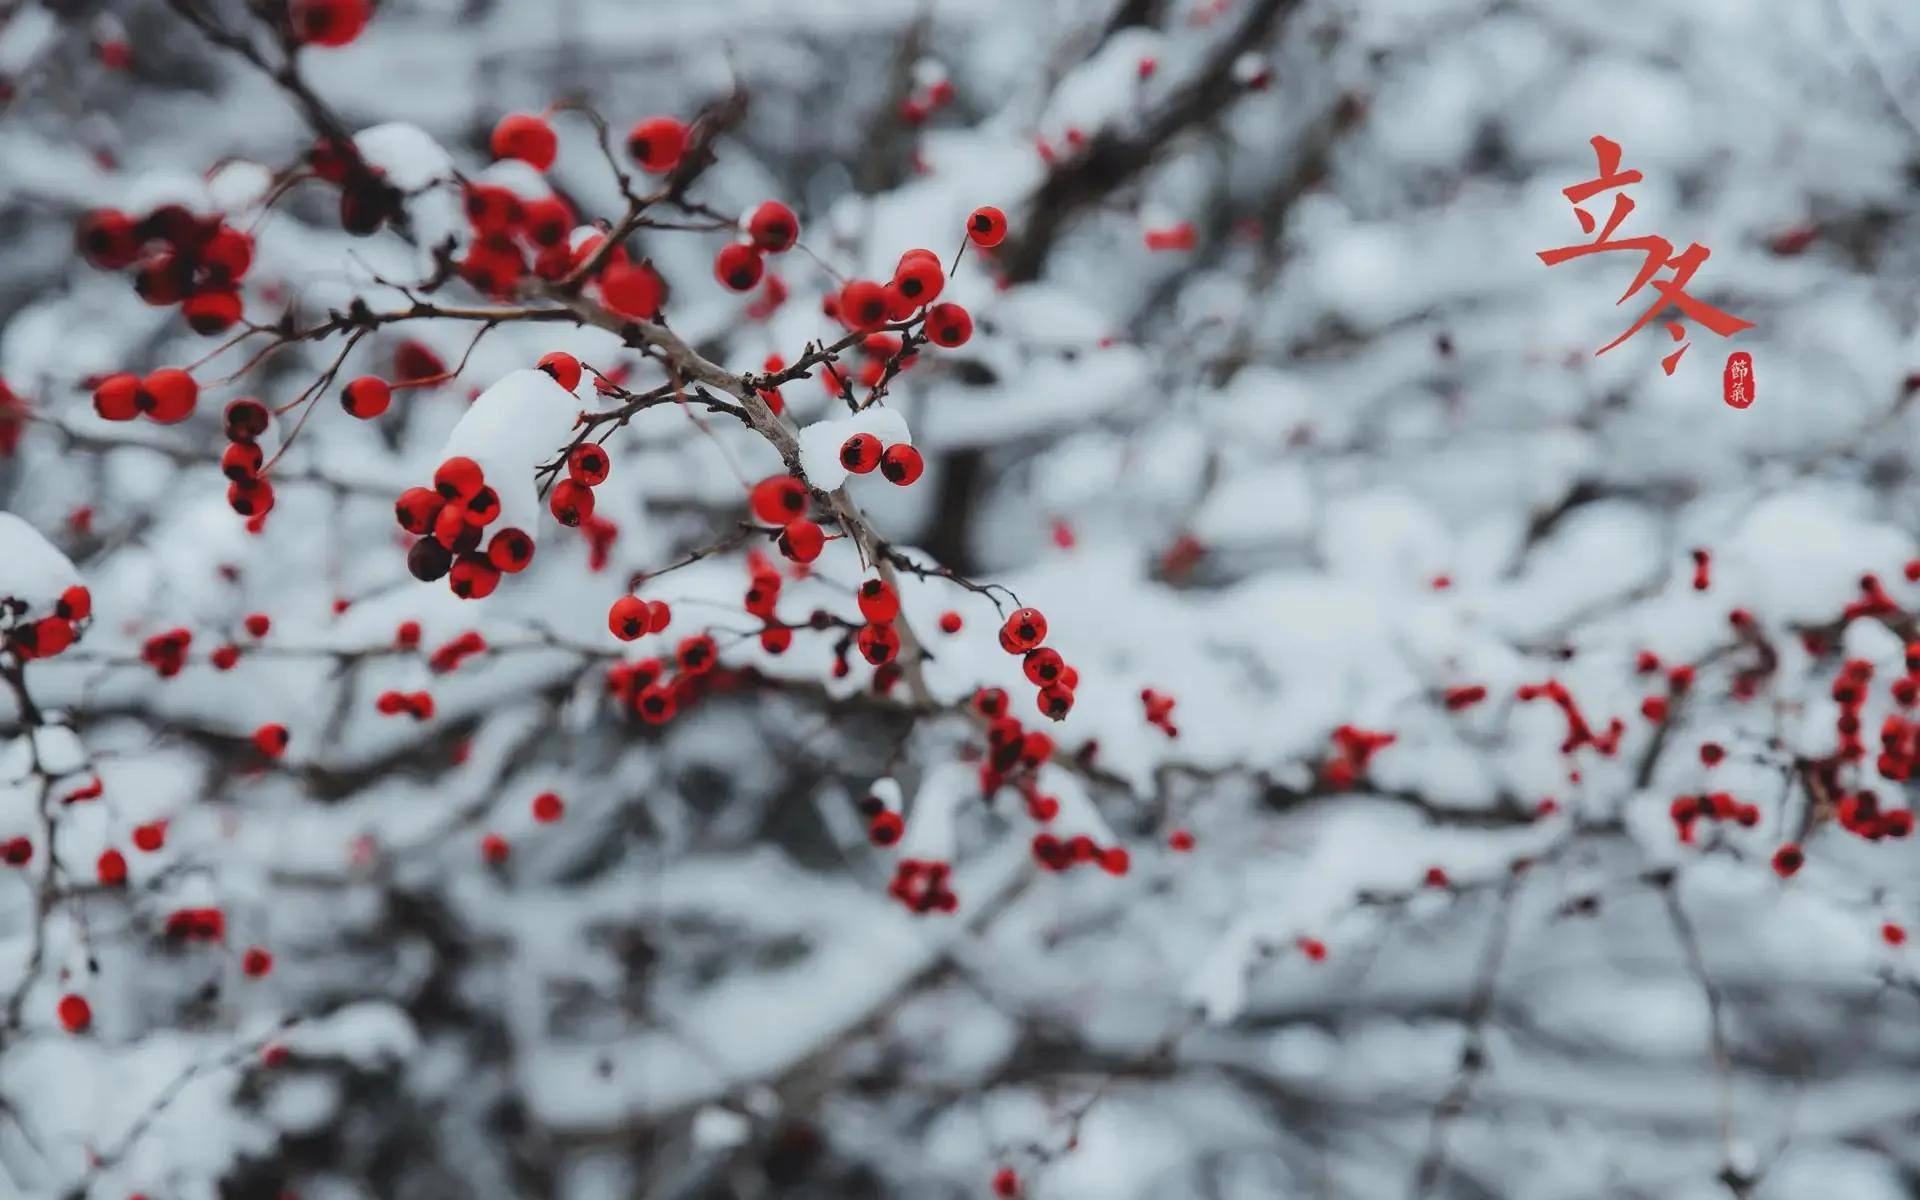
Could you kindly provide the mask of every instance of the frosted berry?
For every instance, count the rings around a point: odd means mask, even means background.
[[[990,248],[1000,245],[1008,231],[1007,217],[1000,209],[990,206],[983,206],[974,210],[967,220],[967,234],[974,244],[983,248]]]
[[[716,256],[714,267],[715,277],[728,289],[738,292],[750,291],[761,279],[764,271],[764,261],[759,250],[751,244],[731,243],[722,248]]]
[[[755,245],[768,252],[778,253],[788,250],[796,243],[800,225],[792,210],[781,202],[769,200],[758,206],[748,218],[747,232]]]
[[[688,130],[685,124],[676,119],[662,116],[645,119],[636,124],[628,135],[627,148],[630,155],[642,168],[652,173],[665,173],[678,165],[685,151]]]
[[[389,408],[392,398],[391,388],[386,381],[375,376],[362,376],[351,381],[343,391],[341,399],[342,407],[351,415],[361,420],[371,419],[384,413]]]
[[[924,470],[924,461],[918,450],[906,443],[899,443],[887,448],[881,457],[880,470],[884,477],[898,486],[909,486],[920,478]]]
[[[593,491],[571,479],[559,481],[549,496],[550,511],[561,524],[575,528],[592,515],[595,503]]]
[[[557,137],[549,123],[537,116],[516,113],[504,117],[493,130],[489,146],[496,159],[515,159],[528,163],[537,171],[545,172],[552,166],[558,151]]]

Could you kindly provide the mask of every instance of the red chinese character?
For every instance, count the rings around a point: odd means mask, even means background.
[[[1711,252],[1696,242],[1676,256],[1668,239],[1656,236],[1614,239],[1612,235],[1636,206],[1627,194],[1615,194],[1612,213],[1594,241],[1540,252],[1537,256],[1549,267],[1577,257],[1605,251],[1638,250],[1646,256],[1645,262],[1617,303],[1623,303],[1651,282],[1660,298],[1616,339],[1595,353],[1602,354],[1624,342],[1670,306],[1725,338],[1753,325],[1687,295],[1685,287]],[[1597,178],[1562,190],[1573,204],[1583,232],[1592,234],[1595,227],[1594,218],[1578,205],[1600,193],[1643,180],[1638,170],[1620,171],[1621,147],[1602,136],[1592,138],[1599,167]],[[1665,371],[1670,376],[1690,344],[1685,343],[1661,361]],[[1685,342],[1686,328],[1679,320],[1664,323],[1672,339]],[[1658,281],[1653,277],[1668,266],[1674,269],[1672,278]]]

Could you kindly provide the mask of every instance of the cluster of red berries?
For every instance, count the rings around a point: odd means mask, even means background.
[[[877,436],[863,432],[852,435],[842,446],[839,455],[841,463],[851,474],[866,474],[878,469],[885,478],[899,486],[909,486],[920,478],[924,470],[924,460],[919,451],[909,444],[899,443],[884,447]]]
[[[1058,812],[1058,800],[1039,793],[1035,781],[1039,769],[1054,757],[1056,746],[1052,738],[1039,730],[1028,730],[1009,712],[1010,702],[1007,692],[999,688],[981,688],[971,698],[971,707],[986,723],[986,752],[979,771],[982,796],[989,799],[1003,787],[1012,783],[1025,798],[1030,816],[1041,824],[1050,821]]]
[[[1910,836],[1914,830],[1915,820],[1911,809],[1882,809],[1878,794],[1869,788],[1841,795],[1835,807],[1835,818],[1844,829],[1867,840],[1878,841],[1887,838],[1901,839]]]
[[[888,886],[888,895],[916,914],[942,913],[949,914],[956,912],[960,901],[950,887],[951,867],[949,863],[936,860],[902,859],[896,866],[894,875]]]
[[[771,561],[756,549],[748,554],[750,581],[743,605],[746,612],[760,619],[764,625],[759,639],[763,649],[772,654],[782,654],[792,645],[793,629],[777,619],[776,610],[783,583],[782,577]],[[782,531],[782,551],[794,558],[795,548],[790,545],[789,532]],[[812,528],[818,530],[811,522],[795,522]],[[818,546],[813,546],[810,553],[817,556]]]
[[[1022,657],[1024,674],[1037,686],[1036,705],[1042,714],[1055,721],[1063,720],[1072,709],[1079,678],[1077,670],[1065,662],[1058,651],[1042,645],[1048,635],[1048,623],[1039,610],[1024,606],[1008,616],[999,633],[999,643],[1005,652]]]
[[[691,704],[706,687],[726,682],[718,669],[718,646],[710,635],[700,634],[682,638],[673,656],[674,676],[667,677],[667,664],[659,658],[617,663],[609,669],[607,680],[608,692],[647,724],[662,725],[673,719],[683,706]]]
[[[235,512],[249,520],[249,530],[256,532],[275,503],[274,489],[265,475],[265,453],[259,442],[271,424],[272,414],[258,399],[241,397],[230,401],[223,411],[223,431],[229,442],[221,457],[221,472],[229,479],[228,504]]]
[[[1179,732],[1172,719],[1172,714],[1176,703],[1173,697],[1146,687],[1140,694],[1148,723],[1160,728],[1168,738],[1177,738]]]
[[[1695,591],[1707,591],[1710,586],[1710,575],[1711,559],[1709,551],[1703,548],[1696,548],[1691,551],[1691,556],[1694,567],[1692,586]]]
[[[633,641],[648,634],[664,632],[670,625],[672,615],[670,606],[664,601],[647,601],[633,595],[627,595],[616,600],[610,608],[608,621],[610,631],[622,641]]]
[[[1850,621],[1859,617],[1875,617],[1891,615],[1900,611],[1899,607],[1886,592],[1877,575],[1869,573],[1862,576],[1859,581],[1860,598],[1848,604],[1843,613],[1843,620]]]
[[[418,538],[408,552],[408,569],[418,579],[428,582],[447,577],[451,592],[464,599],[483,599],[495,590],[503,573],[518,573],[532,562],[535,542],[525,531],[514,527],[501,527],[481,549],[485,528],[499,519],[502,507],[497,493],[486,484],[481,466],[468,457],[456,456],[445,460],[435,472],[432,487],[411,487],[396,501],[396,516],[401,527]]]
[[[143,414],[160,424],[173,424],[187,419],[195,410],[199,393],[198,384],[186,371],[175,368],[161,368],[150,373],[143,378],[126,372],[112,374],[98,380],[93,390],[92,399],[96,414],[109,421],[130,421]]]
[[[146,303],[157,306],[179,305],[182,317],[195,332],[205,335],[220,334],[241,320],[242,308],[239,287],[253,261],[253,238],[216,216],[200,217],[180,205],[166,205],[137,218],[115,209],[94,209],[83,217],[76,237],[82,255],[96,267],[116,271],[135,266],[135,291]]]
[[[1334,729],[1331,735],[1336,754],[1323,765],[1322,774],[1325,781],[1331,787],[1349,787],[1367,772],[1373,755],[1397,741],[1397,735],[1389,732],[1372,731],[1348,724],[1342,724]]]
[[[380,694],[376,701],[376,708],[379,713],[391,716],[410,715],[417,721],[426,721],[434,715],[435,703],[431,693],[425,691],[403,692],[396,690],[389,690]]]
[[[824,548],[826,537],[819,525],[808,518],[811,499],[806,484],[795,476],[782,474],[768,477],[754,485],[749,494],[749,506],[754,516],[763,523],[779,529],[776,544],[784,556],[797,563],[812,563]]]
[[[209,655],[209,661],[215,669],[224,672],[233,669],[241,657],[242,647],[235,643],[225,643],[215,648]],[[253,613],[244,618],[243,627],[248,635],[256,639],[265,638],[271,627],[270,619],[264,613]]]
[[[72,585],[65,589],[55,603],[51,614],[29,621],[24,619],[31,607],[12,596],[0,601],[0,615],[11,615],[16,622],[0,641],[0,646],[22,661],[56,657],[74,644],[90,620],[92,612],[90,591],[82,585]]]
[[[1101,848],[1088,836],[1079,834],[1063,840],[1052,833],[1041,832],[1032,839],[1031,848],[1035,861],[1048,871],[1065,872],[1077,865],[1093,863],[1114,876],[1125,875],[1130,867],[1130,855],[1124,847],[1116,846]]]
[[[178,675],[185,665],[187,651],[191,643],[192,632],[182,626],[149,637],[142,645],[141,660],[152,667],[160,678],[168,678]]]
[[[1734,821],[1743,827],[1752,828],[1758,824],[1760,813],[1755,805],[1740,802],[1730,793],[1722,791],[1704,794],[1676,796],[1670,805],[1669,812],[1680,841],[1691,846],[1695,840],[1696,823],[1700,821]]]
[[[901,100],[899,109],[902,120],[911,125],[922,125],[936,112],[950,103],[954,95],[954,86],[949,79],[941,78],[907,95]]]
[[[453,672],[468,658],[486,651],[488,646],[483,636],[475,630],[462,633],[433,651],[428,660],[429,668],[436,673],[443,674]]]
[[[216,907],[194,907],[174,910],[165,917],[164,930],[167,937],[176,941],[218,942],[224,939],[226,924],[224,912]]]
[[[856,603],[866,623],[855,635],[855,644],[862,657],[873,666],[882,667],[893,662],[901,646],[901,639],[895,625],[900,609],[899,597],[893,586],[883,579],[876,577],[865,580],[856,591]]]
[[[1837,743],[1835,753],[1837,759],[1844,762],[1859,762],[1865,758],[1865,745],[1862,735],[1861,712],[1869,696],[1874,669],[1869,660],[1851,659],[1845,662],[1831,689],[1831,694],[1841,710],[1836,722]]]
[[[1567,688],[1555,678],[1538,685],[1520,685],[1515,692],[1516,700],[1525,703],[1545,698],[1560,709],[1567,725],[1567,732],[1560,747],[1562,755],[1571,755],[1583,746],[1591,746],[1602,756],[1609,757],[1617,753],[1620,739],[1624,732],[1624,722],[1617,718],[1611,720],[1605,733],[1596,733]]]
[[[731,242],[721,248],[714,261],[714,275],[724,287],[737,292],[749,291],[760,282],[765,272],[764,254],[784,253],[797,243],[800,226],[797,218],[789,206],[769,199],[760,205],[743,220],[744,240]],[[781,284],[778,289],[783,299],[786,288]]]
[[[859,803],[860,812],[868,818],[868,838],[876,847],[887,847],[896,844],[904,832],[904,821],[899,813],[889,808],[879,795],[869,793]]]
[[[464,210],[474,237],[456,266],[462,278],[481,291],[496,297],[510,296],[529,273],[549,282],[563,278],[591,256],[598,243],[597,238],[577,249],[569,244],[577,216],[565,200],[555,195],[526,199],[507,187],[494,184],[467,183],[463,190]]]

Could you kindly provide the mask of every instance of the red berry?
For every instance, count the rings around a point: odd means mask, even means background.
[[[531,564],[535,550],[535,545],[531,537],[519,529],[510,527],[501,530],[494,535],[487,548],[487,560],[496,570],[506,573],[518,573]]]
[[[120,886],[126,882],[128,875],[127,863],[121,852],[116,849],[108,849],[99,856],[96,865],[97,879],[102,886]]]
[[[67,1031],[74,1034],[84,1033],[90,1028],[92,1017],[90,1005],[85,998],[77,994],[70,993],[63,996],[57,1003],[57,1015],[60,1022]]]
[[[754,244],[766,251],[777,253],[790,249],[797,240],[800,225],[792,210],[778,201],[768,200],[758,206],[748,219],[747,231]]]
[[[898,264],[892,282],[896,291],[918,307],[932,303],[944,288],[945,277],[940,262],[930,254],[917,256],[909,252]]]
[[[214,669],[224,672],[231,670],[238,662],[240,655],[239,647],[229,644],[217,647],[210,653],[209,660]]]
[[[484,475],[479,465],[471,459],[463,456],[455,456],[444,461],[436,471],[433,480],[435,490],[444,500],[464,502],[472,498],[484,484]]]
[[[515,159],[528,163],[537,171],[544,172],[551,167],[557,155],[557,138],[549,123],[537,116],[515,113],[502,118],[493,131],[489,142],[495,159]]]
[[[792,630],[783,626],[765,628],[760,635],[760,640],[763,650],[771,654],[783,654],[792,645]]]
[[[904,830],[903,821],[897,813],[889,810],[883,810],[872,817],[869,824],[868,835],[873,844],[880,846],[889,846],[896,843]]]
[[[198,384],[186,371],[173,368],[162,368],[149,374],[141,381],[140,390],[144,409],[154,421],[165,424],[182,422],[193,413],[198,395]]]
[[[167,827],[165,821],[156,821],[137,826],[132,830],[131,839],[135,847],[146,854],[156,852],[164,846]]]
[[[271,418],[267,408],[256,399],[241,397],[229,402],[223,413],[223,427],[225,435],[231,442],[252,442],[267,429]]]
[[[871,472],[880,465],[882,445],[874,434],[862,432],[852,436],[843,445],[840,451],[840,460],[843,467],[851,473],[864,474]]]
[[[483,599],[496,590],[502,574],[487,558],[474,554],[462,554],[453,564],[448,575],[449,586],[452,593],[463,599]]]
[[[249,978],[257,979],[265,976],[271,971],[273,964],[273,955],[262,947],[249,947],[242,956],[242,971]]]
[[[92,613],[92,604],[90,591],[84,585],[73,585],[65,588],[55,605],[55,615],[70,621],[86,620]]]
[[[634,641],[649,631],[649,610],[647,602],[637,597],[629,595],[622,597],[614,602],[609,611],[609,627],[614,636],[624,641]]]
[[[809,501],[806,485],[798,478],[785,474],[767,477],[755,485],[750,492],[750,507],[756,518],[766,524],[784,527],[792,521],[806,515]]]
[[[577,388],[582,376],[582,368],[577,358],[564,352],[555,351],[543,356],[537,364],[539,369],[549,374],[565,390],[571,392]]]
[[[181,307],[182,315],[192,330],[204,336],[221,333],[236,324],[242,316],[242,303],[237,292],[223,289],[199,293],[187,299]]]
[[[973,326],[971,317],[967,310],[958,304],[945,303],[936,305],[928,312],[925,327],[926,334],[934,344],[947,348],[955,348],[965,344],[971,337]]]
[[[857,646],[863,658],[873,666],[881,666],[891,661],[897,655],[900,645],[899,635],[891,624],[869,624],[860,630],[856,639]]]
[[[283,754],[289,743],[290,735],[285,725],[277,723],[270,723],[259,726],[252,735],[252,743],[264,755],[271,758],[278,758]]]
[[[864,581],[858,589],[857,604],[864,618],[872,624],[886,624],[895,620],[899,614],[900,606],[898,595],[894,588],[883,579],[871,578]]]
[[[972,211],[967,223],[967,234],[974,244],[984,248],[996,247],[1004,240],[1008,228],[1006,215],[999,209],[991,206],[983,206]]]
[[[1906,939],[1906,932],[1903,927],[1895,923],[1889,922],[1883,924],[1881,934],[1883,941],[1890,946],[1901,946]]]
[[[1019,1196],[1020,1190],[1020,1182],[1017,1174],[1011,1167],[1001,1167],[993,1174],[992,1187],[994,1195],[1002,1200],[1010,1200]]]
[[[549,496],[550,511],[561,524],[571,527],[576,527],[593,514],[595,502],[593,491],[572,479],[559,481]]]
[[[539,823],[553,823],[561,819],[564,811],[564,804],[560,796],[552,792],[542,792],[534,798],[531,805],[532,816]]]
[[[1047,636],[1048,626],[1045,617],[1036,609],[1028,607],[1019,609],[1009,616],[1002,629],[1002,644],[1012,653],[1022,654],[1042,644]]]
[[[83,255],[96,267],[108,270],[119,270],[131,265],[140,254],[141,240],[132,220],[122,211],[110,209],[97,209],[84,214],[78,229],[76,240]]]
[[[754,245],[735,242],[724,246],[717,254],[714,265],[715,277],[728,289],[738,292],[750,291],[760,280],[764,271],[764,262],[759,250]]]
[[[603,447],[589,442],[575,447],[569,454],[567,464],[569,477],[575,482],[587,487],[596,487],[605,481],[610,473],[610,459]]]
[[[1042,714],[1056,721],[1064,719],[1074,705],[1074,692],[1060,683],[1054,683],[1041,688],[1036,698],[1036,706]]]
[[[1772,869],[1782,878],[1789,878],[1799,870],[1804,862],[1804,855],[1799,846],[1793,843],[1788,843],[1781,846],[1772,857]]]
[[[1193,833],[1183,829],[1173,831],[1169,836],[1168,843],[1170,848],[1178,852],[1186,852],[1192,850],[1195,844]]]
[[[480,848],[483,859],[490,864],[498,865],[506,862],[510,854],[510,846],[505,838],[497,834],[490,833],[483,836]]]
[[[118,373],[107,377],[98,384],[93,392],[93,403],[96,413],[104,419],[111,421],[131,421],[140,411],[140,380],[130,373]]]
[[[437,517],[446,506],[446,500],[436,491],[422,487],[413,487],[402,493],[396,503],[396,516],[399,524],[406,532],[419,536],[425,536],[433,531]]]
[[[351,381],[343,391],[341,401],[343,408],[351,415],[361,420],[371,419],[384,413],[390,405],[392,397],[390,386],[383,380],[374,376],[362,376]]]
[[[899,443],[887,448],[882,455],[880,466],[882,475],[897,486],[909,486],[919,479],[924,470],[924,461],[918,450],[906,443]]]
[[[609,264],[601,274],[600,285],[602,299],[611,310],[625,317],[650,320],[657,316],[665,299],[665,284],[651,266],[644,264]]]
[[[648,602],[648,633],[661,633],[669,628],[671,621],[671,608],[665,601],[656,601]]]
[[[791,522],[783,529],[777,544],[781,553],[794,562],[811,563],[818,558],[824,547],[825,536],[820,526],[811,520],[800,518]]]
[[[337,47],[349,44],[359,36],[371,16],[371,0],[296,0],[289,14],[293,30],[301,42],[328,47]]]
[[[685,124],[674,118],[661,116],[645,119],[635,125],[628,136],[627,147],[630,155],[643,169],[656,174],[670,171],[680,162],[685,150],[688,130]]]
[[[1110,847],[1102,852],[1099,859],[1100,867],[1109,873],[1117,876],[1126,874],[1130,865],[1130,853],[1122,847]]]
[[[1024,659],[1024,672],[1029,680],[1037,685],[1043,686],[1057,682],[1063,672],[1065,664],[1058,652],[1050,648],[1043,647],[1028,652]]]
[[[963,627],[963,622],[959,613],[949,610],[941,615],[939,619],[939,626],[942,631],[950,635],[959,633]]]
[[[889,300],[886,290],[876,283],[866,280],[854,280],[845,285],[839,294],[839,312],[842,320],[853,329],[860,331],[872,331],[885,325],[889,314]]]

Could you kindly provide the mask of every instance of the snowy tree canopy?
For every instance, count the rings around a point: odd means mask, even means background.
[[[1896,1200],[1914,1193],[1920,891],[1908,780],[1920,767],[1920,488],[1911,464],[1920,369],[1920,8],[1894,0],[1789,4],[1447,0],[0,0],[0,1196],[154,1200],[498,1197],[1524,1200]]]

